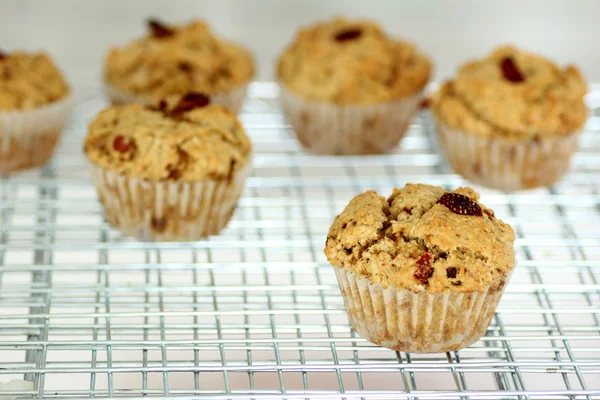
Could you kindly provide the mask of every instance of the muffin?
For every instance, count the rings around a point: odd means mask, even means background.
[[[173,95],[153,106],[144,106],[136,104],[113,106],[102,111],[90,124],[84,146],[84,151],[89,161],[91,175],[94,182],[108,222],[128,235],[150,241],[189,241],[215,234],[226,226],[234,211],[246,178],[251,171],[251,144],[235,113],[219,105],[211,105],[208,97],[199,93],[191,93],[183,96]]]
[[[578,69],[572,65],[562,69],[547,59],[512,47],[503,47],[494,51],[486,58],[466,64],[460,69],[456,78],[444,84],[432,98],[432,110],[436,123],[440,144],[454,170],[469,180],[492,188],[509,191],[552,185],[568,170],[571,157],[578,147],[580,133],[587,119],[587,109],[584,103],[586,84]]]
[[[485,334],[514,267],[514,233],[510,226],[495,218],[493,211],[478,202],[479,194],[470,188],[461,188],[448,192],[441,187],[418,184],[407,184],[403,189],[395,189],[387,200],[373,191],[368,191],[353,198],[341,214],[336,217],[329,231],[325,249],[326,256],[334,267],[352,328],[361,336],[371,342],[398,351],[428,353],[453,351],[469,346]]]
[[[388,36],[378,24],[363,20],[349,20],[337,18],[302,29],[289,47],[284,51],[279,60],[277,70],[283,109],[299,140],[305,147],[317,153],[328,154],[371,154],[388,152],[398,144],[419,108],[423,90],[431,75],[431,65],[428,59],[411,44]]]
[[[29,53],[18,51],[7,53],[0,51],[0,174],[5,174],[43,165],[53,154],[73,106],[73,102],[69,86],[49,55],[45,52]]]
[[[194,21],[186,25],[168,26],[156,20],[148,20],[148,32],[146,36],[122,47],[111,48],[106,58],[104,69],[105,90],[113,104],[136,103],[147,105],[171,95],[183,95],[189,92],[200,92],[210,95],[213,103],[223,105],[235,111],[241,108],[248,86],[254,75],[254,61],[252,55],[246,50],[235,44],[216,37],[205,22]]]

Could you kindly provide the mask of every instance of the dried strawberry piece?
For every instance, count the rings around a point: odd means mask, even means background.
[[[193,92],[189,93],[182,97],[177,106],[172,111],[173,114],[180,114],[197,108],[201,108],[206,106],[210,104],[210,97],[201,93]]]
[[[147,22],[149,28],[153,37],[158,38],[163,38],[172,36],[176,33],[174,30],[166,26],[159,21],[155,19],[149,19]]]
[[[409,208],[405,207],[404,206],[403,211],[406,213],[410,215],[412,215],[412,210]]]
[[[433,274],[434,270],[431,264],[431,257],[429,253],[425,253],[418,259],[416,263],[418,268],[412,276],[423,284],[428,284],[428,280]]]
[[[456,278],[458,271],[456,267],[449,267],[447,268],[446,269],[446,273],[448,278],[452,278],[450,279]]]
[[[335,35],[335,40],[338,42],[345,42],[355,40],[361,37],[363,32],[359,29],[352,28],[354,29],[349,29],[339,32]]]
[[[430,99],[426,97],[421,101],[419,105],[420,109],[426,109],[430,107]]]
[[[130,138],[127,138],[122,135],[117,135],[113,141],[113,147],[117,152],[125,154],[126,153],[133,153],[136,148],[134,140]]]
[[[437,202],[436,204],[440,204],[446,207],[455,214],[471,216],[475,216],[482,217],[482,211],[481,207],[467,196],[461,194],[455,193],[445,193]]]
[[[514,83],[518,83],[523,82],[525,78],[511,57],[506,57],[501,61],[500,65],[503,75],[507,80]]]

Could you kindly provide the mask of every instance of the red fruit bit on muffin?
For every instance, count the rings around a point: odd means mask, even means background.
[[[197,108],[201,108],[206,106],[210,104],[210,97],[204,94],[200,93],[192,92],[194,93],[189,93],[182,97],[176,107],[172,111],[173,114],[178,114],[192,110]]]
[[[428,280],[433,274],[434,270],[431,264],[431,257],[429,253],[425,253],[418,259],[416,263],[417,265],[417,269],[413,275],[415,279],[419,281],[423,284],[428,284]]]
[[[133,158],[133,153],[136,149],[135,143],[133,139],[124,137],[123,135],[117,135],[113,141],[113,146],[114,150],[125,155],[129,154],[129,159]]]
[[[504,78],[511,82],[516,83],[521,83],[526,79],[517,66],[514,60],[510,57],[506,57],[500,62],[500,67],[503,74]]]
[[[148,26],[153,37],[158,38],[163,38],[173,36],[176,32],[159,21],[155,19],[149,19],[147,22]]]
[[[419,107],[422,109],[426,109],[430,107],[430,99],[426,97],[420,102]]]
[[[345,42],[355,40],[361,37],[362,36],[362,32],[360,29],[352,28],[337,33],[335,36],[335,40],[338,42]]]
[[[437,202],[436,204],[440,204],[444,206],[454,213],[459,215],[474,216],[482,217],[483,216],[481,207],[467,196],[456,193],[445,193]]]

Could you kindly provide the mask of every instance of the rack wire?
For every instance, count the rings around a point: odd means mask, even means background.
[[[142,243],[122,236],[107,225],[85,170],[80,149],[87,123],[105,103],[96,90],[82,97],[57,155],[45,168],[0,180],[0,382],[22,378],[34,383],[34,391],[4,392],[0,395],[46,398],[128,398],[203,397],[225,399],[600,399],[600,87],[595,86],[588,99],[592,114],[570,174],[552,188],[509,194],[479,188],[484,201],[517,230],[518,267],[486,336],[468,349],[446,354],[423,355],[399,353],[369,344],[350,330],[333,272],[322,252],[328,226],[353,195],[371,188],[385,194],[407,182],[422,182],[452,187],[469,184],[451,171],[440,157],[427,111],[418,116],[399,149],[388,155],[360,157],[327,157],[311,155],[300,148],[277,105],[277,86],[271,83],[255,83],[241,117],[255,145],[254,170],[231,223],[221,235],[195,243]]]

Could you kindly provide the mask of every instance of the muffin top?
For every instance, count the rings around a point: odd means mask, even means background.
[[[483,291],[487,286],[496,287],[503,281],[505,274],[514,267],[514,233],[509,225],[495,218],[493,211],[478,203],[479,194],[470,188],[459,188],[450,193],[440,187],[420,184],[407,184],[403,189],[395,189],[387,200],[372,190],[354,197],[341,214],[336,217],[329,231],[325,249],[325,254],[332,265],[346,269],[362,277],[368,278],[371,283],[379,282],[385,287],[437,293],[447,290],[458,292]]]
[[[61,73],[48,54],[44,52],[34,53],[26,53],[18,50],[12,53],[5,53],[0,50],[0,110],[6,111],[17,110],[30,110],[59,100],[67,96],[70,90]]]
[[[84,150],[91,161],[103,168],[128,176],[151,180],[163,180],[167,179],[189,181],[205,179],[224,179],[246,166],[251,152],[251,143],[235,113],[219,105],[211,105],[208,97],[198,93],[191,93],[183,96],[175,95],[159,102],[157,106],[145,107],[136,104],[110,107],[102,111],[89,126],[84,146]]]
[[[538,137],[570,134],[582,128],[587,118],[587,109],[584,103],[584,96],[587,90],[585,81],[578,69],[572,65],[562,69],[547,59],[512,47],[502,47],[497,49],[484,59],[468,63],[460,69],[456,78],[444,84],[433,98],[433,111],[441,120],[452,128],[483,136],[498,136],[516,139],[534,139]]]
[[[250,53],[237,45],[214,36],[207,24],[201,21],[193,21],[187,25],[173,26],[166,26],[155,20],[148,20],[149,33],[145,36],[123,47],[112,48],[107,55],[104,73],[107,82],[118,89],[134,94],[158,98],[162,98],[172,94],[184,94],[191,91],[213,94],[229,91],[250,81],[254,74],[254,60]]]
[[[414,94],[422,89],[428,81],[431,73],[430,61],[412,44],[389,37],[378,24],[363,20],[349,20],[337,18],[326,22],[322,22],[300,30],[295,39],[280,57],[278,65],[278,78],[288,89],[303,97],[342,105],[355,104],[365,104],[390,101]]]

